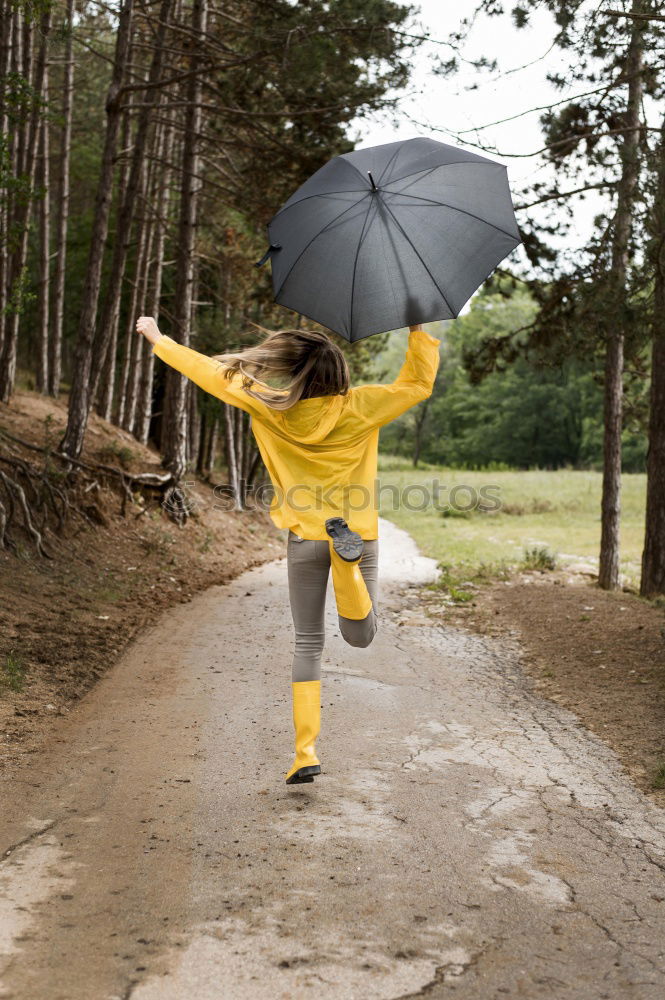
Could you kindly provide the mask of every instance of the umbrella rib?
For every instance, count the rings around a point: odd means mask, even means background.
[[[386,172],[392,164],[398,155],[402,147],[403,146],[399,146],[394,153],[382,171],[377,181],[377,185],[381,185],[380,184]]]
[[[357,263],[364,236],[367,223],[372,206],[374,200],[370,199],[366,215],[363,224],[354,261],[352,276],[352,283],[350,305],[349,330],[349,336],[351,339],[353,327],[353,318],[354,296]]]
[[[510,233],[498,226],[488,220],[482,218],[467,210],[451,205],[447,203],[443,203],[434,199],[429,199],[402,192],[389,192],[389,193],[421,201],[427,204],[433,204],[459,212],[469,216],[481,222],[514,239],[516,238],[515,235]]]
[[[480,162],[477,160],[471,160],[469,161],[456,161],[449,163],[438,164],[428,169],[426,168],[421,168],[394,179],[388,182],[389,184],[393,184],[419,173],[425,172],[430,173],[439,168]],[[486,161],[490,163],[495,161]]]
[[[384,201],[383,203],[392,217],[395,223],[412,248],[417,257],[427,272],[435,286],[441,295],[446,305],[454,317],[455,313],[435,278],[408,235],[388,205]]]
[[[284,278],[279,288],[275,294],[274,299],[276,301],[292,271],[306,251],[307,251],[314,241],[328,229],[346,213],[357,206],[362,199],[349,206],[343,211],[336,216],[312,237],[312,238],[305,246],[294,261]],[[372,191],[367,191],[365,197],[369,197]]]
[[[271,223],[283,212],[295,206],[313,198],[319,198],[333,195],[351,193],[361,193],[367,189],[364,188],[362,189],[347,189],[342,191],[322,192],[308,196],[306,196],[288,205],[286,205],[276,213],[271,220]]]

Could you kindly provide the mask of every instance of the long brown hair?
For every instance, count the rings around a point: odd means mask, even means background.
[[[212,356],[225,366],[224,377],[231,379],[237,374],[241,375],[243,388],[250,395],[279,410],[286,410],[300,400],[319,396],[344,395],[348,392],[350,381],[348,365],[342,350],[323,332],[292,329],[274,331],[257,327],[267,335],[262,342],[238,352],[233,352]],[[267,383],[266,378],[276,379],[285,383],[278,388]]]

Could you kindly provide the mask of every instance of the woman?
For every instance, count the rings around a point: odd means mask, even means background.
[[[240,352],[208,357],[161,334],[153,318],[141,316],[135,328],[153,344],[153,353],[212,395],[251,414],[251,427],[275,491],[269,512],[278,528],[288,529],[287,560],[289,595],[295,630],[295,650],[292,668],[293,719],[295,731],[295,761],[285,777],[288,784],[310,782],[322,770],[314,746],[320,729],[321,659],[324,643],[324,615],[326,586],[331,569],[341,634],[349,644],[364,648],[372,642],[377,626],[378,500],[376,493],[378,429],[430,395],[439,362],[439,341],[417,326],[411,326],[405,361],[394,383],[350,387],[349,371],[343,352],[323,333],[304,330],[273,331],[259,344]],[[281,381],[283,386],[275,388],[266,379]]]

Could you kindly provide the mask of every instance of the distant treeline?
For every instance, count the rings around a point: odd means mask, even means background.
[[[597,358],[565,357],[559,362],[538,363],[521,356],[512,363],[490,373],[476,386],[463,362],[489,336],[507,336],[515,329],[531,321],[537,309],[527,290],[516,290],[509,299],[484,289],[472,302],[469,312],[452,323],[441,324],[442,349],[440,367],[432,398],[381,431],[382,451],[411,458],[416,466],[419,461],[461,468],[484,468],[500,464],[517,469],[565,467],[603,469],[603,383]],[[648,384],[643,380],[627,382],[623,439],[623,471],[645,472],[648,441]],[[404,345],[393,337],[387,350],[376,359],[377,377],[384,372],[394,374]]]

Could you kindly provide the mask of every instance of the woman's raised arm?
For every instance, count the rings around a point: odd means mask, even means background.
[[[223,376],[224,367],[221,362],[178,343],[160,332],[153,317],[140,317],[136,325],[137,332],[144,335],[151,344],[153,353],[167,364],[189,378],[204,390],[214,396],[251,414],[261,414],[267,409],[265,404],[244,392],[240,379],[236,377],[228,379]]]
[[[382,426],[400,415],[414,405],[430,396],[432,392],[439,363],[439,340],[428,333],[419,326],[410,327],[408,345],[404,362],[397,377],[391,384],[361,385],[352,390],[354,404],[360,416],[373,426]]]

